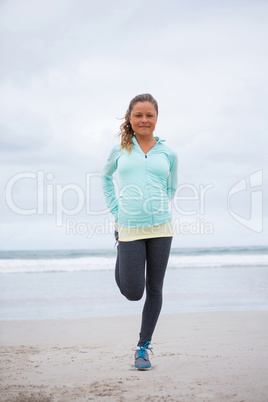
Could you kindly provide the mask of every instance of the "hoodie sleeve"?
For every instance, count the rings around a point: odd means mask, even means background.
[[[167,194],[170,200],[174,197],[177,187],[177,177],[178,159],[177,155],[173,150],[170,155],[170,172],[168,177],[167,178]]]
[[[117,144],[112,150],[107,160],[102,173],[102,184],[105,198],[107,206],[111,212],[114,216],[115,220],[119,219],[118,218],[118,203],[116,195],[115,190],[113,179],[113,175],[117,168],[117,164],[120,154],[119,146]]]

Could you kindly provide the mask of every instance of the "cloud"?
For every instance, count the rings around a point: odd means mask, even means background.
[[[56,181],[63,183],[73,182],[82,183],[86,172],[99,172],[113,144],[117,141],[114,137],[131,98],[138,93],[151,92],[159,102],[159,118],[156,133],[179,153],[179,175],[181,183],[213,183],[215,187],[213,208],[220,211],[229,188],[236,180],[266,166],[264,151],[267,141],[267,53],[262,50],[266,48],[267,28],[266,16],[268,5],[263,1],[239,1],[235,2],[195,1],[113,1],[103,0],[98,2],[69,0],[43,1],[26,0],[22,2],[10,0],[1,3],[0,31],[1,35],[0,50],[3,56],[0,67],[0,136],[2,169],[1,188],[15,172],[41,170],[54,173]],[[103,194],[98,194],[99,203],[103,201]],[[8,210],[2,200],[2,210]]]

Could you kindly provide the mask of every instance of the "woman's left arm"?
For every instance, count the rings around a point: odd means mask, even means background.
[[[167,194],[170,200],[174,197],[177,187],[177,177],[178,159],[177,155],[173,150],[170,155],[170,172],[168,177],[167,178]]]

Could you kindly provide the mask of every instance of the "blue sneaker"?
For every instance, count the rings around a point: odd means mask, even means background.
[[[142,371],[151,369],[151,364],[149,358],[148,353],[146,349],[150,350],[153,353],[149,346],[151,342],[149,341],[142,347],[137,347],[137,351],[135,353],[135,364],[134,362],[135,369]]]

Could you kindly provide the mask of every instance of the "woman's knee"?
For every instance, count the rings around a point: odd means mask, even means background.
[[[137,301],[141,300],[144,292],[144,289],[126,289],[122,288],[124,289],[120,289],[122,294],[130,301]]]

